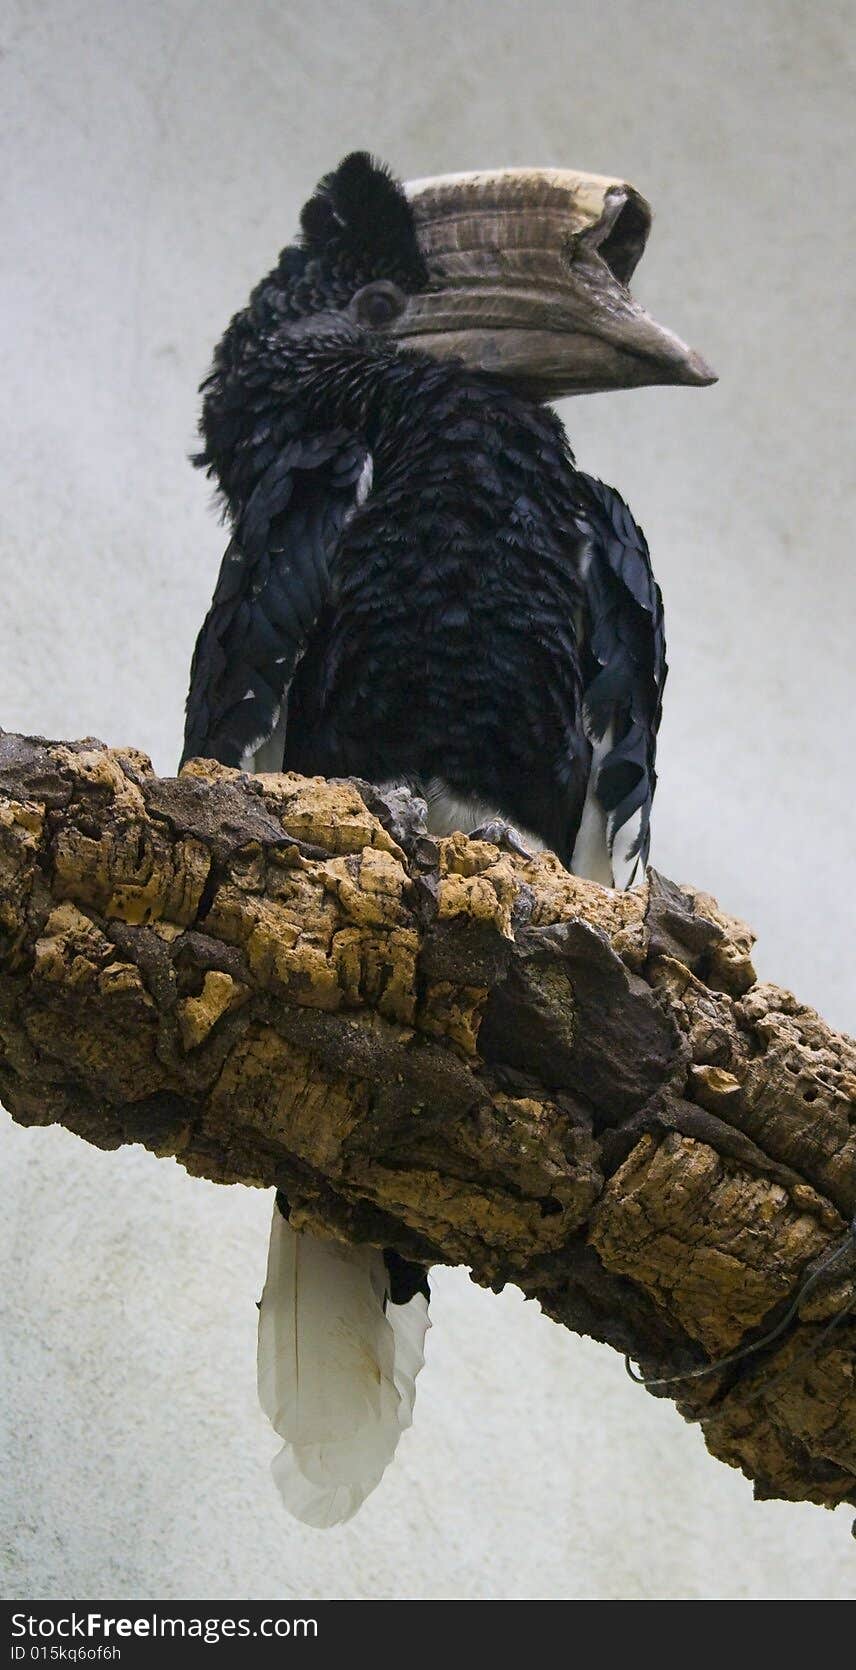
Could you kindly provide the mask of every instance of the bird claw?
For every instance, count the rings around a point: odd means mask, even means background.
[[[524,844],[517,830],[503,819],[492,819],[485,822],[469,833],[469,840],[483,840],[523,858],[531,858],[532,854]]]

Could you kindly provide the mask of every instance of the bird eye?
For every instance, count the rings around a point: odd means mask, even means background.
[[[352,302],[352,309],[359,323],[369,329],[378,329],[388,324],[402,312],[406,304],[406,298],[396,286],[390,283],[377,283],[365,287],[356,294]]]

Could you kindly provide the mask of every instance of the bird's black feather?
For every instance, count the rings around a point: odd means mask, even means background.
[[[243,511],[235,517],[235,534],[224,557],[212,604],[198,639],[192,663],[183,759],[202,754],[234,766],[270,735],[277,722],[298,659],[329,594],[329,565],[348,513],[355,505],[357,485],[366,457],[365,446],[348,434],[335,430],[305,446],[292,441],[266,466]]]
[[[472,797],[497,806],[569,860],[585,792],[591,750],[583,732],[575,611],[581,599],[577,566],[583,542],[575,526],[574,474],[563,431],[553,414],[512,394],[488,377],[425,359],[389,354],[367,427],[375,464],[372,497],[343,532],[335,564],[335,595],[308,643],[293,683],[284,764],[301,772],[409,782],[424,792],[438,779],[463,800]]]
[[[303,250],[340,281],[350,282],[353,288],[382,276],[413,290],[420,288],[428,277],[419,247],[411,212],[404,191],[385,166],[363,152],[355,152],[346,157],[335,170],[323,178],[301,212],[301,234]]]
[[[609,817],[609,829],[612,836],[637,813],[641,813],[634,853],[645,863],[649,851],[651,806],[656,785],[655,754],[667,670],[661,591],[653,576],[647,542],[623,500],[613,489],[578,471],[579,525],[589,546],[583,570],[587,625],[583,640],[584,711],[590,734],[601,740],[610,729],[614,743],[599,768],[597,794]]]

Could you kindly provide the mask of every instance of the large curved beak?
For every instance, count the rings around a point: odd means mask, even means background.
[[[469,366],[501,375],[547,400],[602,390],[658,384],[708,385],[717,379],[709,365],[673,333],[656,323],[632,297],[627,284],[645,247],[651,223],[650,207],[630,184],[610,178],[561,170],[508,169],[414,181],[405,187],[429,276],[428,286],[413,297],[395,332],[403,343],[443,358],[458,356]]]

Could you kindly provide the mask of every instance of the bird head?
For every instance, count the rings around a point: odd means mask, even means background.
[[[300,244],[283,252],[276,275],[282,302],[295,328],[310,329],[333,316],[355,328],[441,359],[456,358],[470,368],[492,373],[540,399],[551,400],[582,393],[655,384],[708,385],[717,379],[702,357],[648,315],[627,288],[646,244],[651,222],[650,206],[632,186],[616,179],[568,170],[519,168],[440,176],[401,185],[366,153],[353,153],[322,181],[302,211]]]

